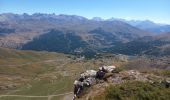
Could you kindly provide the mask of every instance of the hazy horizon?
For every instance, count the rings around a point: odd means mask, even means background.
[[[44,13],[36,12],[31,14],[27,13],[23,13],[19,14],[21,13],[15,13],[7,12],[5,13],[0,13],[1,14],[11,14],[9,13],[14,14],[21,15],[26,14],[30,15],[37,14],[55,14],[56,16],[59,15],[63,15],[74,16],[78,16],[83,17],[89,20],[92,20],[94,18],[101,18],[103,20],[108,20],[114,18],[112,19],[117,19],[129,21],[150,21],[154,23],[158,24],[162,25],[160,24],[165,25],[163,24],[167,25],[170,25],[170,23],[162,23],[156,22],[152,20],[148,19],[142,19],[144,20],[138,19],[130,19],[122,18],[118,18],[114,17],[114,16],[106,19],[99,16],[95,16],[91,18],[88,18],[84,16],[78,15],[65,14],[61,14],[49,13]]]
[[[50,0],[46,1],[38,0],[12,0],[14,1],[6,0],[0,0],[0,13],[10,13],[21,14],[26,13],[30,14],[37,13],[45,13],[49,14],[54,13],[57,15],[61,14],[72,15],[76,15],[85,17],[89,19],[91,19],[94,17],[100,17],[103,19],[115,18],[119,18],[129,20],[150,20],[156,23],[159,23],[170,24],[170,15],[169,11],[170,7],[170,1],[168,0],[125,0],[76,0],[72,0],[70,1],[66,0],[58,1]]]

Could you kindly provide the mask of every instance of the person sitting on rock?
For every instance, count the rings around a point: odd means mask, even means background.
[[[106,72],[105,72],[101,69],[99,69],[96,74],[96,79],[101,79],[99,80],[103,79],[104,76]]]
[[[111,77],[113,74],[113,70],[116,68],[113,66],[101,66],[103,67],[99,67],[99,69],[96,74],[96,78],[101,80],[102,79],[105,81],[107,81],[107,78]]]

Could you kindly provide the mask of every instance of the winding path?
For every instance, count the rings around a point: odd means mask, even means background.
[[[69,98],[71,94],[72,96],[73,92],[68,92],[66,93],[54,95],[41,96],[37,96],[25,95],[0,95],[0,99],[2,97],[20,97],[33,98],[38,98],[47,97],[48,99],[46,100],[51,100],[52,97],[60,96],[64,95],[69,95]],[[67,97],[68,96],[66,96],[66,97]]]

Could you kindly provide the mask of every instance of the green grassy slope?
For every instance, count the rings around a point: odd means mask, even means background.
[[[88,69],[96,69],[102,63],[109,64],[107,65],[113,64],[112,60],[100,61],[102,60],[86,60],[80,61],[76,60],[73,56],[59,53],[49,52],[45,52],[25,51],[15,50],[0,48],[0,95],[13,95],[34,96],[41,96],[56,95],[64,93],[72,92],[73,86],[73,81],[84,71]],[[13,96],[11,97],[8,96],[4,97],[0,97],[0,100],[47,100],[47,97],[23,97]],[[61,98],[64,97],[59,95],[60,96],[55,96],[51,99]]]
[[[136,69],[140,70],[141,69],[137,67],[145,68],[145,65],[148,70],[150,70],[151,69],[147,67],[153,64],[152,63],[159,65],[156,62],[161,60],[153,59],[156,61],[145,59],[147,60],[149,64],[146,63],[142,58],[138,61],[139,58],[135,60],[131,61],[126,61],[120,60],[119,62],[118,58],[106,57],[97,59],[83,60],[79,60],[73,56],[59,53],[49,52],[45,52],[25,51],[15,50],[0,48],[0,100],[49,100],[49,99],[50,95],[54,95],[50,100],[62,100],[65,96],[69,96],[63,94],[72,92],[73,88],[73,82],[80,74],[81,73],[88,69],[96,69],[103,64],[106,65],[113,65],[126,67],[125,70],[128,69]],[[154,73],[154,74],[159,75],[166,77],[169,77],[169,70],[165,70],[161,69],[163,70]],[[165,58],[164,57],[164,61],[170,61]],[[35,97],[26,97],[28,96],[37,96]],[[6,96],[1,97],[3,96],[2,95],[8,95]],[[164,65],[159,63],[161,66]]]

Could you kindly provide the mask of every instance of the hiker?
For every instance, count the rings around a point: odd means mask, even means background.
[[[83,83],[80,81],[75,80],[74,85],[74,98],[79,97],[83,89]]]
[[[104,76],[106,72],[105,72],[101,69],[99,69],[96,74],[96,79],[101,79],[99,80],[103,79]]]
[[[107,81],[107,78],[111,77],[113,74],[113,72],[116,67],[114,66],[101,66],[103,67],[99,67],[99,71],[97,71],[96,76],[96,78],[101,80],[104,79],[102,80]]]

